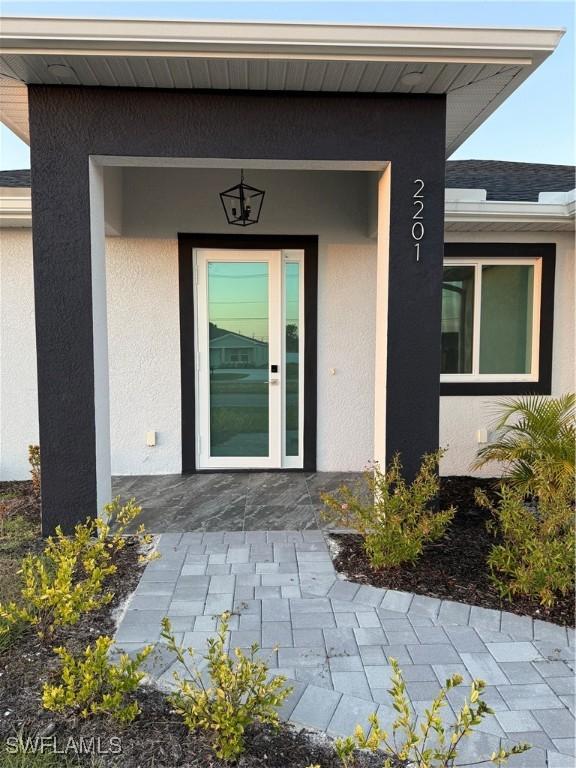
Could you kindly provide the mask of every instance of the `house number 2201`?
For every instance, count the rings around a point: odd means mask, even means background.
[[[416,252],[416,260],[420,261],[420,245],[425,233],[425,230],[423,222],[424,200],[423,190],[425,185],[423,180],[419,179],[415,179],[413,183],[417,185],[417,189],[413,195],[413,206],[416,209],[412,217],[412,237],[414,241],[414,245]]]

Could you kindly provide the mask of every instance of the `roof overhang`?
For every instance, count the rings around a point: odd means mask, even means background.
[[[380,93],[447,94],[447,155],[451,154],[556,48],[564,32],[559,29],[509,29],[497,28],[231,22],[5,17],[0,22],[0,119],[24,140],[29,141],[25,84],[78,85],[125,87],[193,88]],[[50,67],[57,64],[70,68],[65,77]]]

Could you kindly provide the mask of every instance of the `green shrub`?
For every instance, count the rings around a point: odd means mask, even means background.
[[[28,445],[28,458],[30,466],[31,481],[33,494],[39,499],[41,495],[41,476],[40,453],[40,447],[37,445]]]
[[[132,659],[126,654],[121,655],[118,663],[110,662],[108,654],[113,642],[112,638],[105,636],[98,637],[93,646],[89,645],[81,657],[75,658],[65,647],[54,648],[61,661],[60,682],[55,685],[47,683],[43,686],[42,702],[45,709],[62,713],[76,714],[83,718],[98,715],[107,715],[121,724],[131,723],[140,712],[138,701],[128,699],[135,692],[145,674],[140,670],[140,666],[153,649],[152,645],[146,646]]]
[[[344,484],[334,495],[323,494],[322,499],[327,509],[323,516],[336,525],[356,529],[364,538],[364,546],[373,568],[397,566],[405,562],[413,562],[421,554],[424,544],[441,537],[455,514],[454,508],[436,512],[427,505],[437,497],[439,489],[437,466],[443,451],[425,455],[416,477],[412,483],[407,483],[402,474],[402,465],[398,454],[394,455],[391,464],[385,472],[376,464],[364,473],[364,483],[354,491]]]
[[[543,605],[552,606],[558,597],[572,591],[574,584],[575,538],[574,510],[572,499],[573,488],[566,475],[556,475],[557,466],[554,461],[536,461],[531,485],[536,493],[537,505],[527,506],[523,489],[503,483],[500,488],[497,505],[492,505],[484,492],[476,491],[477,502],[492,511],[493,519],[489,525],[501,538],[501,542],[492,547],[488,560],[492,580],[502,597],[509,598],[519,594],[538,598]]]
[[[472,466],[475,470],[492,461],[503,462],[506,480],[525,494],[536,494],[534,485],[537,480],[536,464],[543,462],[549,467],[551,482],[556,478],[563,487],[567,481],[574,487],[576,447],[576,394],[570,393],[557,398],[541,396],[529,396],[499,400],[496,404],[498,416],[493,428],[499,433],[498,439],[479,450],[477,459]]]
[[[376,713],[369,717],[370,728],[366,734],[359,724],[351,737],[336,740],[336,750],[344,768],[352,768],[354,751],[358,749],[366,749],[375,752],[381,748],[387,755],[382,768],[395,768],[399,763],[414,768],[453,768],[462,739],[472,734],[474,728],[480,725],[485,716],[494,713],[482,699],[485,683],[480,680],[472,681],[469,700],[465,700],[453,724],[447,725],[443,723],[442,710],[447,705],[447,692],[462,682],[460,674],[448,678],[421,720],[414,716],[406,691],[403,677],[396,660],[390,659],[393,670],[392,683],[390,691],[393,706],[398,715],[393,724],[391,736],[382,729]],[[512,755],[520,754],[530,749],[528,744],[519,744],[508,750],[501,748],[482,761],[501,765]]]
[[[21,566],[21,601],[0,605],[0,637],[9,633],[11,628],[24,623],[34,627],[42,640],[49,641],[57,627],[75,624],[84,613],[95,610],[111,601],[113,593],[105,589],[105,580],[116,571],[115,556],[125,545],[126,540],[123,534],[126,527],[142,512],[133,499],[122,507],[117,499],[106,507],[102,517],[77,524],[73,536],[65,536],[59,526],[56,530],[56,536],[48,538],[42,554],[28,554],[23,558]],[[149,538],[141,528],[136,532],[142,542],[149,542]]]
[[[217,756],[225,760],[233,760],[243,753],[245,747],[244,736],[246,728],[256,721],[278,725],[278,709],[292,690],[285,687],[286,678],[279,676],[268,679],[268,668],[265,662],[257,659],[258,645],[253,643],[249,656],[236,647],[232,657],[226,652],[226,644],[230,613],[224,613],[220,618],[216,637],[209,639],[207,652],[204,656],[209,683],[205,683],[201,672],[196,668],[189,668],[185,649],[177,645],[168,619],[164,618],[162,637],[168,642],[168,647],[187,671],[190,679],[182,679],[178,674],[174,675],[179,690],[170,697],[173,708],[179,713],[190,730],[203,729],[212,732],[213,747]],[[189,648],[188,653],[194,657],[194,650]]]

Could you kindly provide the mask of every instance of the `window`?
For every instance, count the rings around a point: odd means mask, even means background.
[[[441,364],[441,394],[517,394],[545,391],[549,386],[551,358],[554,264],[554,246],[530,244],[466,244],[451,243],[446,246],[442,287]]]

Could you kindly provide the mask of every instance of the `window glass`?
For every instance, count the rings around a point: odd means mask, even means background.
[[[210,455],[214,457],[260,457],[269,455],[269,387],[268,383],[269,345],[268,287],[269,277],[268,264],[264,262],[224,262],[216,261],[208,264],[209,353],[210,359]]]
[[[482,265],[480,344],[480,358],[479,373],[484,374],[519,374],[531,372],[532,345],[532,315],[534,267],[530,265],[486,265]]]
[[[474,310],[474,266],[445,266],[443,271],[442,302],[441,373],[472,373],[473,330]]]
[[[285,351],[286,355],[285,364],[286,377],[285,382],[285,402],[286,406],[285,419],[286,428],[285,441],[285,450],[286,456],[297,456],[299,452],[299,370],[300,366],[299,343],[299,318],[300,312],[299,301],[300,267],[299,263],[293,262],[285,262]]]

